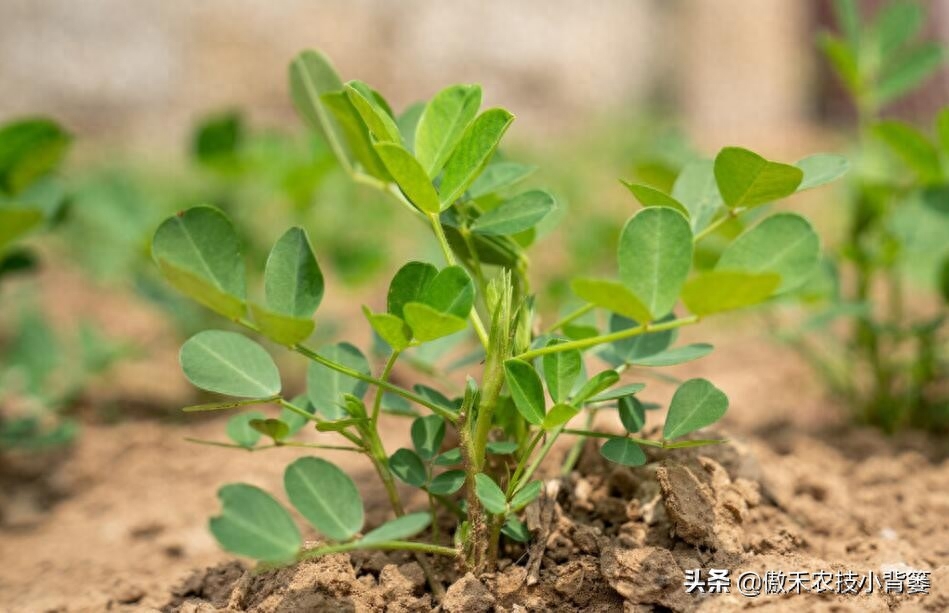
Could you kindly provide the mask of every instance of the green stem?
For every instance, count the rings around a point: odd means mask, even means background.
[[[437,213],[430,213],[429,217],[432,229],[438,241],[447,263],[451,266],[457,265],[457,261],[448,242]],[[486,349],[488,345],[488,336],[484,326],[476,309],[472,308],[470,315],[470,319],[473,327],[480,341]]]
[[[452,423],[456,422],[457,416],[452,413],[421,396],[391,383],[353,369],[322,356],[315,351],[301,344],[295,344],[289,348],[313,361],[321,364],[331,369],[356,379],[386,390],[427,408]],[[260,328],[245,318],[238,318],[235,322],[255,332],[260,333]]]
[[[325,450],[350,451],[364,453],[363,449],[355,447],[328,445],[307,443],[290,441],[252,447],[247,447],[237,444],[214,441],[189,437],[185,437],[184,440],[194,443],[211,446],[238,449],[252,452],[257,451],[286,447],[305,448]]]
[[[727,213],[694,236],[693,242],[697,243],[704,238],[714,232],[720,227],[729,221],[737,217],[744,209],[740,207],[737,208],[729,209]]]
[[[527,449],[522,454],[514,473],[509,481],[506,493],[509,500],[517,489],[522,474],[526,468],[528,460],[539,442],[543,438],[545,431],[540,429],[529,444]]]
[[[546,334],[550,334],[558,330],[565,325],[574,321],[592,310],[597,306],[591,303],[589,303],[573,311],[558,321],[553,324],[547,329]]]
[[[645,324],[613,333],[551,345],[527,351],[515,357],[521,360],[528,361],[539,356],[567,351],[576,349],[581,350],[598,345],[625,339],[648,333],[670,330],[698,322],[700,317],[692,315],[670,321],[656,324]]]
[[[475,274],[479,292],[482,297],[486,297],[487,282],[479,259],[471,237],[471,234],[467,227],[459,228],[459,232],[471,257],[472,267]]]
[[[440,533],[438,523],[437,505],[433,495],[429,492],[428,497],[431,520],[431,525],[432,539],[437,543],[440,539]]]
[[[564,429],[563,433],[587,437],[612,439],[610,438],[619,438],[619,435],[586,430]],[[640,445],[662,448],[667,446],[662,441],[658,441],[647,439],[643,439],[626,436],[626,438]]]
[[[578,461],[581,454],[586,437],[579,437],[572,446],[565,459],[561,469],[561,475],[565,476],[569,475]],[[587,411],[586,418],[584,424],[584,430],[590,431],[593,426],[597,410],[592,408]]]
[[[366,544],[358,541],[324,546],[303,551],[298,556],[299,561],[320,556],[357,550],[408,551],[456,557],[459,553],[456,549],[432,544],[407,541],[397,541],[384,541]]]
[[[503,356],[495,355],[495,352],[490,352],[486,359],[486,363],[482,376],[482,385],[480,401],[478,405],[478,412],[474,424],[474,430],[469,453],[472,464],[472,468],[475,473],[482,471],[486,454],[486,447],[493,421],[493,415],[498,403],[498,399],[504,384],[503,363]]]
[[[391,392],[427,408],[452,423],[457,420],[457,416],[453,413],[417,394],[386,381],[382,380],[353,369],[321,356],[313,350],[298,344],[293,349],[313,361],[354,378]]]
[[[560,433],[564,430],[563,426],[548,432],[548,438],[538,454],[526,470],[520,480],[523,483],[528,483],[535,472],[553,447]],[[516,494],[519,488],[516,488],[512,494]]]
[[[281,398],[278,394],[267,398],[237,400],[226,402],[212,403],[188,406],[181,409],[184,412],[202,412],[224,410],[258,404],[266,404],[277,401]]]
[[[318,424],[326,422],[316,415],[308,412],[301,408],[282,398],[280,398],[278,402],[284,408]],[[362,448],[363,443],[358,437],[351,433],[344,430],[337,430],[339,434]]]
[[[380,381],[387,381],[395,364],[399,357],[401,352],[395,349],[390,355],[385,364],[379,378]],[[377,423],[381,408],[381,404],[383,393],[381,389],[377,389],[373,405],[371,420],[374,428]]]

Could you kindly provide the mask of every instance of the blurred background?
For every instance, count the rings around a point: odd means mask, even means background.
[[[668,191],[687,162],[711,157],[724,145],[740,145],[786,163],[823,150],[857,159],[859,121],[853,100],[819,49],[821,33],[840,30],[829,0],[549,0],[428,2],[421,0],[207,0],[196,2],[157,0],[1,0],[0,5],[0,125],[23,117],[50,117],[66,130],[69,147],[62,164],[27,193],[49,214],[0,267],[0,558],[31,554],[0,573],[0,598],[24,597],[27,610],[44,610],[92,584],[112,598],[115,573],[138,572],[137,582],[167,583],[197,564],[218,562],[223,555],[205,529],[217,486],[233,478],[273,484],[285,464],[184,443],[184,436],[223,439],[223,421],[181,416],[180,407],[204,400],[179,373],[177,349],[194,331],[228,324],[169,288],[149,255],[151,237],[163,218],[203,202],[225,209],[245,243],[249,274],[259,280],[269,248],[291,223],[307,227],[328,283],[312,344],[348,338],[369,350],[372,340],[358,305],[380,306],[385,286],[404,257],[438,261],[438,246],[382,193],[352,184],[325,145],[302,124],[290,101],[287,73],[290,60],[304,48],[321,49],[345,80],[362,79],[384,94],[397,113],[453,83],[482,83],[486,106],[504,106],[518,117],[504,142],[503,155],[539,168],[528,182],[556,194],[561,225],[545,227],[531,252],[540,310],[550,322],[571,298],[566,279],[573,274],[613,274],[618,230],[639,206],[617,179],[635,180]],[[777,321],[757,312],[724,316],[702,334],[717,345],[714,358],[673,374],[713,378],[733,399],[725,427],[752,437],[786,418],[808,426],[840,416],[805,361],[776,341]],[[933,286],[940,258],[949,261],[949,219],[913,202],[893,218],[893,233],[905,248],[895,266],[909,269],[908,312],[942,305]],[[937,57],[879,112],[932,134],[934,114],[949,102],[949,61],[940,63]],[[795,196],[793,208],[812,219],[829,254],[845,241],[855,179]],[[949,0],[922,0],[920,26],[907,45],[949,44]],[[302,390],[305,364],[276,351],[289,391]],[[904,186],[910,173],[886,152],[887,181]],[[436,348],[413,357],[422,372],[443,357]],[[884,0],[856,2],[866,18],[880,14]],[[51,571],[70,578],[54,588],[34,579]],[[31,274],[6,276],[10,262]]]
[[[78,3],[59,0],[5,0],[0,8],[0,116],[45,113],[60,118],[85,146],[122,145],[151,154],[179,150],[196,119],[224,107],[244,109],[257,126],[297,126],[287,94],[286,65],[301,48],[320,48],[333,58],[341,75],[373,83],[398,110],[452,82],[482,82],[488,103],[517,110],[516,138],[586,130],[603,114],[633,115],[646,111],[678,116],[689,135],[710,150],[728,141],[773,148],[790,147],[811,136],[816,128],[847,120],[848,111],[813,42],[817,33],[833,25],[829,3],[822,0],[670,0],[608,0],[587,4],[561,0],[427,2],[371,0],[289,0],[277,3],[244,0],[185,2],[94,0]],[[901,113],[930,113],[949,96],[945,69],[914,98],[900,104]],[[928,0],[925,35],[942,40],[949,38],[949,1]],[[860,0],[860,6],[871,13],[880,1]]]

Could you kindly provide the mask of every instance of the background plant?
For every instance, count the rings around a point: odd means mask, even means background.
[[[261,489],[245,484],[227,485],[219,493],[224,510],[210,525],[220,544],[233,552],[272,562],[359,548],[393,549],[457,556],[475,573],[494,567],[502,540],[530,539],[519,513],[543,491],[536,473],[560,436],[604,438],[600,453],[611,461],[633,467],[647,462],[643,447],[670,449],[720,442],[695,438],[693,433],[721,419],[729,403],[724,393],[704,378],[684,381],[672,396],[660,437],[643,434],[647,406],[635,397],[644,384],[620,381],[627,369],[662,367],[698,359],[712,351],[708,344],[675,345],[677,330],[711,315],[760,303],[801,286],[818,267],[819,241],[807,220],[790,212],[771,215],[731,240],[715,263],[697,271],[693,260],[699,244],[735,220],[761,211],[763,206],[834,179],[844,170],[836,156],[813,156],[795,166],[771,161],[743,148],[727,147],[714,158],[684,169],[672,195],[649,185],[628,185],[643,207],[622,227],[616,256],[618,279],[578,278],[570,286],[583,305],[542,331],[533,308],[525,248],[536,239],[536,229],[556,208],[556,200],[544,190],[518,188],[530,169],[495,153],[514,116],[499,107],[481,111],[481,89],[473,85],[455,85],[396,116],[379,93],[360,81],[342,82],[324,56],[308,50],[296,58],[290,69],[291,90],[298,112],[325,140],[351,178],[386,193],[431,232],[441,250],[444,262],[408,261],[394,274],[384,303],[364,306],[363,315],[387,354],[374,373],[366,356],[349,342],[315,348],[307,344],[324,291],[324,278],[305,229],[292,227],[274,244],[263,271],[263,300],[249,299],[242,246],[232,223],[216,207],[194,207],[166,220],[155,233],[152,253],[165,278],[179,290],[239,325],[310,360],[306,393],[292,398],[284,393],[280,373],[265,347],[239,333],[214,330],[201,332],[185,342],[179,358],[186,377],[198,387],[229,398],[186,411],[241,409],[227,424],[230,442],[203,441],[252,451],[287,446],[352,452],[367,456],[386,490],[396,519],[363,536],[364,509],[354,482],[334,465],[319,458],[301,458],[287,467],[284,484],[289,501],[327,542],[303,551],[301,534],[282,504]],[[401,356],[446,341],[477,348],[460,361],[469,371],[463,391],[452,395],[446,378],[436,376],[436,387],[395,385],[389,378]],[[386,451],[378,432],[383,412],[411,418],[412,448]],[[626,434],[615,436],[569,426],[574,416],[615,409]],[[424,491],[429,509],[408,514],[395,483],[399,480]],[[331,445],[295,437],[307,425],[340,438]],[[453,546],[439,530],[441,517],[457,519]],[[279,407],[279,414],[245,409],[254,405]],[[428,542],[409,540],[430,525]]]
[[[75,435],[77,424],[63,413],[81,393],[92,377],[104,371],[118,355],[116,349],[87,325],[80,326],[75,339],[59,340],[35,305],[21,301],[15,324],[17,331],[11,338],[0,340],[0,404],[4,409],[0,416],[0,450],[17,449],[36,449],[68,443]],[[28,118],[9,122],[0,128],[0,280],[34,270],[40,259],[38,252],[26,243],[27,237],[59,223],[68,194],[56,170],[68,150],[72,137],[54,121],[43,118]],[[5,291],[0,296],[5,312],[11,312],[11,292]],[[70,369],[61,368],[67,360],[73,361]]]
[[[945,332],[949,297],[949,132],[949,108],[944,108],[932,123],[921,130],[902,121],[882,117],[885,109],[924,83],[942,63],[945,51],[936,43],[918,39],[926,13],[916,2],[888,2],[870,20],[860,15],[856,1],[840,0],[834,4],[842,33],[824,35],[820,45],[856,108],[859,147],[855,172],[847,188],[849,199],[848,228],[841,245],[829,260],[821,288],[813,285],[806,294],[829,297],[789,340],[813,362],[832,390],[850,406],[857,420],[891,431],[910,426],[943,430],[949,427],[949,394],[944,384],[949,367]],[[841,346],[824,330],[840,319],[850,323]],[[920,302],[907,286],[925,289],[937,299]],[[806,335],[820,329],[820,337]]]

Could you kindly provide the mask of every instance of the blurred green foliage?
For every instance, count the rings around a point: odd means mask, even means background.
[[[855,171],[847,188],[849,221],[837,251],[829,253],[823,278],[816,279],[804,296],[816,302],[802,329],[784,336],[813,363],[831,390],[849,405],[856,419],[890,431],[910,427],[944,431],[949,428],[949,391],[944,383],[949,375],[949,343],[946,339],[949,297],[945,280],[949,264],[949,109],[944,107],[932,124],[920,128],[886,116],[891,105],[924,84],[942,64],[946,50],[921,36],[928,5],[902,1],[887,3],[871,16],[864,15],[854,0],[838,0],[834,5],[841,33],[824,33],[819,40],[821,48],[852,101],[858,119],[854,149]],[[843,336],[828,333],[838,321],[847,327]]]

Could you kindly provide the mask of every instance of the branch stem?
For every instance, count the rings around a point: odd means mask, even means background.
[[[637,336],[648,333],[670,330],[695,323],[699,321],[699,316],[691,315],[670,321],[656,324],[645,324],[613,333],[545,346],[524,352],[515,357],[521,360],[528,361],[539,356],[573,350],[582,350],[595,346]]]
[[[458,555],[458,550],[448,547],[431,544],[408,541],[395,541],[383,541],[371,543],[363,543],[359,541],[323,546],[303,551],[297,556],[300,560],[361,549],[368,550],[395,551],[408,551],[433,554],[454,557]]]
[[[437,213],[430,213],[429,217],[432,229],[438,241],[447,263],[451,266],[457,265],[457,261],[451,249]],[[488,347],[488,336],[485,328],[476,309],[472,308],[469,318],[476,333],[482,345],[486,348]]]

